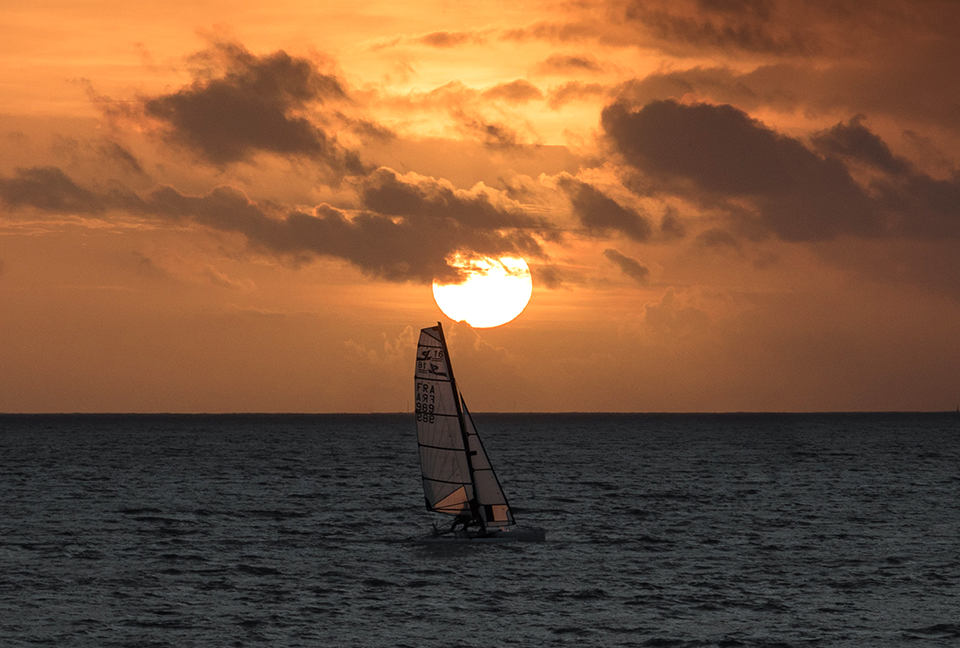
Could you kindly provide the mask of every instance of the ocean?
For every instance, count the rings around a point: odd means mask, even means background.
[[[729,414],[715,415],[539,414],[475,414],[480,433],[520,524],[546,529],[546,543],[442,546],[417,543],[438,517],[424,510],[413,415],[0,415],[0,646],[112,647],[341,646],[649,646],[916,647],[960,645],[960,414],[941,414]]]

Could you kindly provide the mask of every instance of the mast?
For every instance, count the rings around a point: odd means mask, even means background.
[[[462,397],[456,383],[441,322],[437,322],[437,328],[445,358],[448,373],[454,397],[454,401],[463,444],[466,457],[469,476],[473,487],[473,495],[469,502],[472,518],[483,521],[480,515],[477,497],[477,486],[472,458],[475,453],[470,450],[469,441],[464,419],[463,407],[461,403]]]

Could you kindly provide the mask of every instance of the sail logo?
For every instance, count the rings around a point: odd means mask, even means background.
[[[416,369],[417,373],[424,373],[430,376],[433,376],[446,378],[448,374],[445,369],[444,356],[443,350],[439,348],[421,348],[418,356]]]

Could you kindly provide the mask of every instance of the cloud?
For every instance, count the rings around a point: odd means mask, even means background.
[[[823,48],[817,33],[804,22],[794,20],[795,16],[785,9],[785,5],[768,0],[702,0],[653,3],[634,0],[626,5],[623,16],[628,25],[633,24],[638,29],[662,43],[684,48],[695,47],[705,49],[738,49],[748,52],[782,54],[807,54],[819,51]]]
[[[833,155],[870,168],[876,172],[869,185],[876,210],[884,215],[890,233],[912,237],[935,238],[960,236],[960,174],[956,173],[949,179],[936,179],[919,171],[907,160],[894,154],[883,140],[864,125],[865,116],[858,115],[847,121],[816,133],[810,138],[816,148],[827,155]]]
[[[251,53],[239,44],[219,42],[194,58],[203,64],[191,84],[175,92],[144,99],[143,108],[146,115],[160,122],[168,140],[191,148],[212,164],[223,165],[248,159],[258,152],[307,157],[322,162],[337,173],[359,173],[363,168],[356,153],[342,149],[335,136],[327,133],[306,116],[310,108],[326,102],[346,99],[346,93],[340,80],[335,75],[322,73],[311,60],[289,56],[284,50],[260,57]]]
[[[564,273],[554,264],[531,264],[532,274],[537,278],[537,283],[551,289],[557,289],[563,286],[565,281]]]
[[[960,175],[938,180],[913,168],[907,161],[893,154],[883,140],[864,126],[861,116],[814,134],[811,141],[824,155],[818,155],[799,140],[775,132],[732,106],[656,101],[634,110],[618,102],[602,110],[602,126],[614,149],[621,154],[626,163],[650,177],[660,192],[672,193],[713,208],[726,209],[735,228],[754,237],[759,229],[788,241],[824,241],[843,236],[867,238],[896,236],[919,237],[960,237]],[[855,182],[843,160],[872,168],[875,172],[867,187]],[[727,232],[721,238],[709,233],[704,243],[730,243]]]
[[[496,85],[483,92],[482,96],[489,99],[500,99],[514,103],[525,103],[534,100],[538,100],[543,98],[543,93],[535,86],[522,78],[511,82]]]
[[[537,246],[531,238],[462,225],[453,219],[422,213],[398,219],[368,212],[351,214],[324,204],[309,211],[292,211],[281,217],[273,217],[239,191],[228,187],[220,187],[204,197],[183,196],[171,188],[163,188],[153,193],[148,201],[157,212],[173,218],[192,220],[211,229],[242,234],[255,249],[301,261],[320,255],[346,259],[366,274],[391,281],[410,281],[431,282],[435,276],[455,279],[458,273],[447,265],[446,257],[459,249],[495,254],[524,248],[527,253]]]
[[[465,110],[452,110],[451,115],[457,120],[462,131],[478,139],[487,147],[491,149],[514,149],[523,146],[522,137],[517,130],[505,124],[490,120],[479,114],[471,114]]]
[[[704,201],[730,200],[749,203],[763,226],[782,239],[797,241],[825,240],[842,234],[873,236],[881,234],[883,222],[871,200],[852,178],[844,165],[834,158],[821,158],[797,140],[778,134],[730,105],[682,104],[673,101],[655,101],[637,110],[630,110],[620,102],[603,109],[601,120],[603,128],[615,148],[630,165],[672,187],[673,191]]]
[[[125,171],[138,175],[146,177],[148,175],[141,163],[130,151],[120,144],[110,140],[106,140],[100,144],[97,150],[99,156],[106,161],[112,162]]]
[[[588,40],[594,40],[602,34],[603,29],[590,21],[576,19],[570,22],[560,21],[539,21],[522,27],[507,29],[501,32],[499,36],[500,40],[523,42],[534,40],[544,40],[552,42],[564,42]]]
[[[431,282],[434,277],[449,281],[461,279],[458,270],[449,266],[446,259],[457,251],[494,256],[512,254],[536,258],[545,257],[538,238],[553,234],[548,223],[525,214],[521,207],[498,192],[481,185],[470,191],[458,190],[445,181],[410,174],[403,176],[384,168],[358,181],[361,198],[368,211],[345,211],[323,203],[311,210],[283,208],[272,204],[258,204],[237,188],[221,185],[203,196],[186,195],[169,186],[160,186],[142,195],[117,189],[100,191],[82,187],[56,167],[19,169],[13,178],[0,177],[0,200],[13,209],[29,208],[56,214],[64,212],[95,214],[117,209],[136,216],[196,224],[215,231],[241,234],[253,249],[300,263],[321,255],[346,260],[366,274],[391,281]]]
[[[552,109],[557,109],[572,101],[590,99],[597,96],[601,96],[609,94],[610,90],[608,86],[598,83],[584,83],[575,81],[562,84],[549,90],[548,104]]]
[[[752,73],[740,74],[724,67],[696,67],[691,69],[652,73],[641,79],[629,79],[617,90],[618,97],[637,105],[642,105],[656,100],[671,99],[682,99],[690,95],[720,103],[729,103],[744,108],[755,108],[762,105],[774,105],[778,107],[792,107],[797,100],[784,101],[784,85],[778,85],[776,91],[766,88],[753,77]],[[769,96],[764,96],[765,90]]]
[[[619,267],[622,272],[636,281],[639,285],[647,285],[649,281],[650,272],[648,267],[641,265],[637,260],[626,256],[614,249],[605,249],[604,252],[605,257]]]
[[[487,40],[482,33],[466,31],[458,31],[454,32],[446,31],[437,31],[415,38],[414,41],[429,46],[439,48],[451,48],[467,44],[481,44]]]
[[[542,74],[549,74],[579,72],[598,73],[603,71],[603,66],[595,57],[589,54],[573,55],[553,54],[536,66],[537,71]]]
[[[507,228],[527,230],[542,230],[548,228],[547,223],[524,213],[518,204],[501,197],[495,192],[486,189],[481,185],[470,191],[456,189],[448,182],[411,173],[403,176],[389,168],[381,168],[363,180],[360,186],[362,203],[369,209],[390,216],[403,216],[441,220],[448,219],[466,226],[492,230]]]
[[[595,234],[613,231],[623,234],[636,241],[645,241],[651,236],[652,229],[648,220],[631,209],[626,208],[607,196],[591,185],[564,173],[559,176],[558,184],[570,198],[574,213],[586,229]]]
[[[415,112],[420,120],[433,111],[443,111],[449,116],[452,126],[459,134],[481,142],[488,148],[498,150],[522,147],[538,139],[529,121],[513,106],[544,98],[542,91],[526,80],[519,79],[480,90],[470,87],[459,81],[450,81],[427,92],[411,92],[401,96],[390,97],[388,101],[391,105],[403,111]],[[489,100],[497,100],[496,104]]]
[[[15,208],[31,207],[43,211],[52,211],[91,214],[103,212],[107,207],[106,201],[95,193],[79,186],[60,169],[56,167],[34,167],[30,168],[16,168],[14,178],[0,178],[0,199],[9,206]]]
[[[357,355],[379,369],[386,370],[404,369],[414,361],[419,331],[414,331],[413,327],[407,325],[397,337],[391,340],[387,337],[386,333],[382,333],[382,351],[375,348],[371,349],[365,345],[348,340],[345,345],[355,351]]]
[[[823,51],[828,41],[818,26],[826,22],[831,28],[837,19],[831,19],[830,10],[819,7],[816,2],[791,3],[763,0],[608,0],[600,2],[567,5],[568,12],[552,21],[541,21],[519,28],[503,30],[501,39],[523,41],[535,39],[561,43],[595,41],[608,45],[627,47],[656,47],[672,54],[687,55],[692,51],[708,52],[733,50],[754,54],[771,54],[783,56],[813,55]]]
[[[826,155],[832,155],[858,161],[886,173],[896,175],[905,175],[911,171],[910,165],[905,159],[895,156],[881,138],[862,125],[865,115],[857,115],[849,120],[846,124],[840,123],[831,128],[814,133],[811,139],[817,150]]]
[[[689,337],[709,327],[710,323],[710,317],[706,312],[691,305],[684,305],[679,303],[674,288],[670,287],[666,292],[659,303],[649,303],[644,306],[644,325],[647,332],[657,338],[674,339],[681,337]]]
[[[960,174],[955,174],[952,180],[937,180],[922,174],[913,174],[903,180],[877,183],[880,194],[880,201],[884,208],[889,211],[897,232],[912,236],[937,238],[946,237],[953,238],[960,237]]]

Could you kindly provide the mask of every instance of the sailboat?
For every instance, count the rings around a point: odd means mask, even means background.
[[[450,526],[434,526],[433,534],[422,540],[484,542],[543,541],[546,533],[540,529],[519,527],[487,455],[462,395],[457,388],[441,324],[422,329],[419,338],[415,371],[415,411],[423,486],[427,510],[454,517]]]

